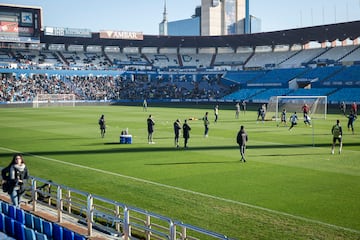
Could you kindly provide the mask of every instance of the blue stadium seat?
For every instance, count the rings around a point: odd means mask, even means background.
[[[43,221],[40,217],[34,216],[33,215],[34,225],[34,230],[38,232],[43,233],[43,225],[42,221]]]
[[[8,205],[8,216],[15,220],[16,218],[16,207],[12,205]]]
[[[36,239],[37,240],[48,240],[47,236],[45,234],[41,233],[35,231]]]
[[[21,223],[15,220],[14,223],[14,237],[18,240],[26,240],[25,235],[25,230],[24,227],[26,226]]]
[[[5,233],[10,236],[13,237],[14,237],[14,219],[10,218],[10,217],[5,215]]]
[[[53,230],[52,223],[48,221],[44,220],[43,221],[43,232],[47,237],[48,239],[52,239],[53,235]]]
[[[81,235],[77,233],[75,233],[74,236],[74,240],[86,240],[86,237]]]
[[[74,240],[74,232],[66,228],[63,228],[63,240]]]
[[[4,232],[5,230],[5,215],[2,213],[0,213],[0,232]]]
[[[26,227],[24,227],[25,235],[26,240],[36,240],[36,238],[35,231],[33,229]]]
[[[25,213],[23,209],[17,208],[16,209],[16,221],[17,221],[23,224],[25,223]]]
[[[25,212],[25,226],[31,229],[34,229],[34,219],[33,221],[34,216],[30,213],[29,212]]]
[[[8,203],[2,201],[1,204],[1,212],[6,215],[8,215]]]
[[[63,240],[63,230],[62,226],[59,225],[55,223],[53,223],[53,240]]]

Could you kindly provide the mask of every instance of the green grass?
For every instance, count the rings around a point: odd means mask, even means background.
[[[360,145],[359,134],[352,135],[346,128],[346,118],[339,115],[328,115],[327,120],[314,120],[313,128],[305,127],[302,122],[291,131],[284,127],[276,127],[275,122],[256,123],[256,112],[249,111],[238,119],[234,119],[235,109],[223,110],[220,104],[219,122],[210,124],[209,138],[204,138],[202,121],[188,121],[192,127],[188,150],[174,148],[172,123],[178,118],[182,120],[191,117],[201,118],[206,111],[210,111],[210,120],[213,120],[212,107],[177,108],[155,107],[143,112],[141,107],[120,106],[45,108],[0,108],[0,165],[5,166],[10,162],[13,151],[23,152],[31,175],[46,179],[147,210],[239,239],[360,239]],[[343,154],[330,155],[331,139],[330,130],[336,118],[340,118],[345,132]],[[240,155],[235,139],[239,126],[244,124],[249,136],[247,155],[248,163],[239,163]],[[147,144],[146,120],[149,114],[153,115],[156,123],[154,137],[156,144],[152,145]],[[133,145],[118,144],[120,131],[126,128],[133,134]],[[101,114],[105,114],[108,129],[105,138],[101,140],[97,122]]]

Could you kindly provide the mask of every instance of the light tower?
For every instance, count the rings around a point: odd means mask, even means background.
[[[163,19],[161,23],[159,25],[159,35],[163,35],[164,36],[168,35],[168,26],[167,13],[166,4],[166,0],[164,0],[164,6]]]

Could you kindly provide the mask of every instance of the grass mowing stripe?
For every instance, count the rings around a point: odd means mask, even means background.
[[[329,227],[335,229],[339,229],[355,233],[360,234],[360,231],[331,224],[320,221],[307,218],[290,214],[283,212],[270,209],[254,205],[232,200],[219,197],[211,195],[193,191],[177,187],[159,183],[147,180],[112,172],[94,168],[78,164],[71,163],[62,161],[57,159],[45,157],[39,155],[35,155],[27,153],[22,154],[26,155],[46,160],[62,164],[89,170],[115,176],[124,178],[157,186],[167,188],[184,192],[205,197],[214,199],[226,202],[240,205],[255,209],[264,211],[275,214],[284,216],[311,223],[313,223]],[[13,149],[5,148],[0,146],[0,149],[6,151],[15,153],[20,152]]]
[[[153,107],[147,114],[139,107],[113,106],[36,109],[1,109],[0,128],[2,133],[0,137],[0,146],[39,156],[62,160],[62,161],[120,174],[223,198],[288,214],[359,231],[360,200],[360,161],[358,134],[345,131],[343,154],[330,155],[331,136],[330,129],[336,119],[341,118],[343,125],[346,119],[343,115],[331,114],[326,120],[316,121],[315,138],[311,137],[314,129],[300,124],[291,132],[286,128],[276,127],[272,121],[256,125],[256,112],[248,112],[239,119],[234,119],[234,111],[228,110],[221,104],[220,118],[218,124],[211,124],[209,138],[203,138],[203,125],[201,121],[191,121],[192,132],[189,151],[173,149],[173,124],[176,118],[202,117],[205,111],[211,112],[213,107],[209,104],[205,109],[194,104],[188,108],[170,107]],[[28,156],[28,164],[33,175],[79,189],[145,209],[204,228],[214,230],[239,239],[303,239],[307,237],[315,239],[359,239],[360,234],[300,220],[237,204],[145,183],[73,166]],[[239,154],[234,138],[240,125],[245,125],[250,137],[247,154],[249,165],[239,164]],[[149,113],[153,114],[156,120],[155,139],[156,145],[148,145],[146,139],[146,119]],[[105,114],[109,128],[105,139],[99,139],[97,120],[100,114]],[[128,127],[133,137],[133,145],[119,145],[119,132]],[[0,151],[0,163],[5,166],[12,154],[4,151]],[[311,147],[314,139],[316,147]],[[210,113],[210,121],[214,117]]]

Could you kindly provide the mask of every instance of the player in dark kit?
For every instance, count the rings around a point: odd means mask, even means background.
[[[153,144],[156,142],[153,142],[153,135],[155,122],[154,121],[152,118],[152,114],[151,116],[150,114],[147,120],[147,124],[148,136],[148,142],[149,144]]]
[[[204,125],[205,130],[204,131],[204,137],[208,137],[209,125],[210,123],[208,119],[208,112],[206,112],[204,117],[202,118]]]
[[[348,122],[347,126],[350,131],[350,129],[352,130],[352,134],[354,134],[354,128],[353,124],[354,122],[357,118],[357,117],[353,112],[351,109],[349,116],[347,116],[348,120]]]
[[[175,136],[174,141],[175,143],[175,147],[179,148],[179,137],[181,128],[181,124],[179,119],[178,119],[174,122],[173,127],[174,125],[174,132]]]
[[[244,128],[244,126],[242,126],[241,125],[240,130],[237,135],[237,142],[239,146],[240,149],[241,159],[240,161],[246,162],[245,157],[246,142],[248,141],[248,136]]]
[[[101,132],[101,137],[104,138],[106,130],[106,127],[104,115],[101,115],[101,116],[98,122]]]
[[[183,125],[183,132],[184,144],[184,148],[187,148],[188,139],[190,138],[190,131],[191,129],[187,122],[186,118]]]
[[[286,113],[286,109],[283,109],[282,113],[281,114],[281,123],[285,126],[287,126],[287,120]]]

